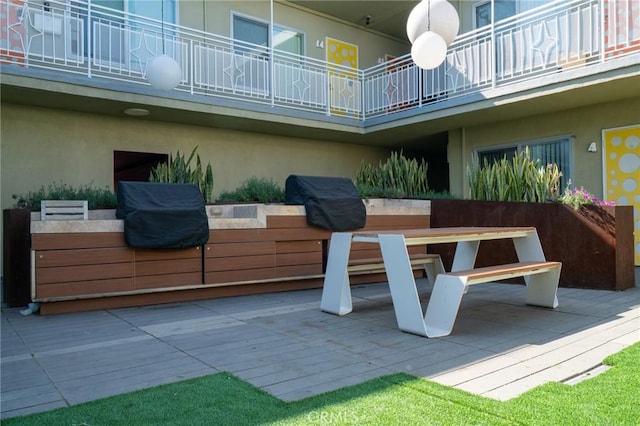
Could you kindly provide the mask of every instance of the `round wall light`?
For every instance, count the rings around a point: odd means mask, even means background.
[[[177,87],[180,82],[182,75],[180,65],[171,57],[165,54],[152,58],[148,63],[146,69],[146,77],[152,87],[156,88],[156,89],[169,91]]]

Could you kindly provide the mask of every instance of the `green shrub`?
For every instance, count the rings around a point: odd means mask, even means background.
[[[211,165],[209,162],[203,172],[200,156],[196,152],[198,147],[196,146],[192,151],[188,159],[177,151],[175,157],[170,155],[168,163],[161,163],[151,170],[149,181],[152,182],[177,183],[192,183],[197,184],[201,192],[206,203],[211,203],[213,200],[213,191],[214,179]],[[196,161],[195,169],[191,169],[191,163],[195,155]]]
[[[368,199],[369,198],[383,198],[394,199],[407,198],[401,191],[395,188],[388,188],[384,189],[379,187],[365,184],[356,184],[358,190],[362,198]],[[448,192],[427,191],[415,194],[412,198],[415,199],[451,199],[455,198]]]
[[[386,162],[380,161],[377,168],[363,161],[356,174],[355,184],[363,198],[377,197],[390,198],[421,198],[428,193],[427,174],[427,163],[423,160],[420,164],[414,159],[407,159],[401,152],[392,152]]]
[[[242,183],[240,187],[233,191],[227,191],[223,192],[218,196],[217,201],[224,203],[244,202],[265,203],[282,203],[285,199],[285,193],[284,189],[274,182],[265,178],[260,178],[253,176]]]
[[[559,185],[561,174],[556,164],[549,164],[545,166],[539,166],[539,160],[531,161],[528,146],[524,151],[515,155],[511,161],[504,157],[499,161],[490,164],[485,160],[481,166],[476,159],[472,166],[467,166],[467,176],[471,194],[471,199],[480,200],[505,201],[544,202],[557,198],[559,191]]]
[[[15,194],[12,196],[16,201],[15,207],[28,209],[32,211],[40,211],[42,200],[88,200],[88,209],[111,209],[116,208],[117,204],[116,195],[109,187],[99,188],[94,187],[93,183],[76,187],[61,182],[59,183],[53,183],[46,186],[41,186],[38,190],[30,191],[25,194]]]

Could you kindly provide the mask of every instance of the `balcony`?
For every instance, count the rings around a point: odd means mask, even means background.
[[[450,47],[445,62],[437,69],[425,71],[415,66],[408,55],[362,70],[349,69],[338,65],[245,43],[225,37],[114,10],[82,1],[34,3],[16,0],[0,0],[0,59],[3,78],[3,95],[10,102],[25,95],[19,91],[34,88],[6,77],[24,77],[128,94],[147,95],[160,105],[162,98],[204,105],[192,110],[205,114],[219,111],[205,107],[228,108],[321,122],[325,126],[343,126],[356,133],[366,133],[368,129],[383,129],[421,120],[433,113],[443,117],[496,105],[498,99],[539,97],[545,91],[557,92],[559,87],[594,87],[594,81],[618,82],[607,90],[609,96],[625,96],[625,87],[640,77],[640,27],[634,18],[640,14],[640,2],[596,0],[556,1],[475,31],[461,34]],[[170,92],[151,88],[145,76],[147,62],[163,53],[173,57],[181,67],[182,77],[178,87]],[[65,102],[64,97],[54,96],[49,102]],[[39,92],[39,102],[45,104],[44,94]],[[66,93],[70,96],[88,96],[81,93]]]

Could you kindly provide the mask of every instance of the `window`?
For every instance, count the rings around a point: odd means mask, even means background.
[[[480,165],[486,161],[490,164],[503,158],[512,159],[516,153],[523,151],[528,147],[530,153],[530,157],[533,161],[540,160],[540,166],[554,163],[557,164],[559,169],[562,173],[559,189],[561,193],[572,177],[572,137],[566,136],[551,139],[527,141],[511,145],[482,149],[477,149],[476,153]]]
[[[262,46],[268,47],[269,29],[267,23],[264,23],[240,16],[234,15],[233,18],[233,39]]]
[[[473,5],[474,11],[473,17],[474,21],[474,28],[479,28],[491,24],[491,0],[477,3]],[[507,18],[516,14],[516,4],[515,0],[494,0],[494,7],[495,21],[497,22],[503,19]]]
[[[104,66],[114,71],[113,67],[121,67],[120,71],[125,72],[132,71],[143,75],[148,60],[161,53],[166,53],[180,61],[180,49],[184,49],[176,39],[176,35],[172,25],[177,22],[177,0],[150,0],[146,1],[134,0],[91,0],[91,4],[96,7],[92,10],[88,24],[84,23],[84,29],[85,38],[83,48],[91,53],[96,65]],[[86,6],[86,1],[73,0],[81,8]],[[153,24],[145,18],[156,20]],[[91,35],[91,41],[87,38]]]
[[[270,74],[270,57],[267,49],[270,45],[270,28],[268,22],[260,21],[249,17],[232,14],[232,37],[236,42],[229,61],[232,66],[227,67],[227,73],[234,73],[230,77],[230,83],[235,93],[250,93],[256,95],[268,96],[271,85],[269,78]],[[304,55],[304,36],[297,31],[274,25],[273,38],[274,49],[281,51],[298,55]],[[275,80],[274,85],[274,91],[275,97],[282,93],[283,88],[290,86],[287,81]],[[283,66],[281,61],[275,61],[274,67]],[[275,71],[276,79],[285,73]],[[245,43],[250,43],[257,46],[252,46]]]
[[[233,15],[233,37],[234,39],[266,47],[269,47],[269,23],[260,21],[246,17],[237,15]],[[304,55],[304,35],[296,30],[290,29],[274,24],[273,39],[274,49],[294,54],[300,55]]]
[[[279,27],[274,25],[274,49],[298,55],[304,55],[304,35],[296,31]]]

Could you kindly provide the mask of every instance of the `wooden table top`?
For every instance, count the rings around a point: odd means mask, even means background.
[[[536,227],[444,227],[440,228],[431,228],[411,229],[353,232],[353,241],[362,242],[379,242],[379,236],[386,235],[403,235],[407,245],[415,245],[431,243],[457,242],[464,241],[475,241],[497,239],[526,237],[536,232]]]

